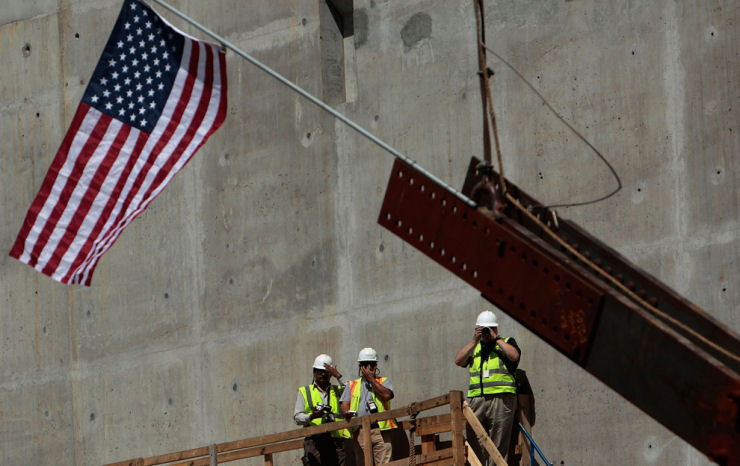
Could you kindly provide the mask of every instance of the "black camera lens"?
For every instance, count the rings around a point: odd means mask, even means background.
[[[484,335],[489,336],[491,333],[490,329],[488,327],[484,327],[481,332],[483,336]]]

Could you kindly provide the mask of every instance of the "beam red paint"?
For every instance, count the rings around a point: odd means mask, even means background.
[[[701,343],[695,336],[674,327],[601,278],[587,265],[572,257],[528,219],[509,205],[497,221],[489,210],[472,208],[406,163],[397,159],[393,168],[378,222],[478,290],[487,299],[675,433],[720,464],[737,464],[740,460],[740,444],[738,440],[738,405],[740,401],[740,380],[738,362]],[[740,354],[740,342],[734,334],[698,308],[594,238],[573,223],[560,219],[557,233],[659,309],[735,354]],[[509,182],[508,188],[522,203],[537,210],[540,204]],[[474,169],[478,161],[473,158],[463,190],[467,196],[478,180]]]

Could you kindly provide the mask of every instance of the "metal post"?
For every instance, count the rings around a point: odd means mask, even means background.
[[[436,182],[464,202],[472,207],[476,205],[472,200],[437,178],[415,162],[402,154],[398,151],[328,105],[281,75],[269,67],[240,49],[222,37],[173,7],[161,0],[152,0],[215,39],[224,46],[230,49],[251,63],[332,115],[371,141],[396,157],[404,161]]]

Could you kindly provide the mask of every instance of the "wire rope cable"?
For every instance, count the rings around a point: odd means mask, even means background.
[[[516,76],[524,82],[529,88],[533,92],[540,98],[543,103],[557,118],[599,157],[607,167],[617,182],[617,186],[613,191],[595,199],[585,201],[570,203],[562,203],[543,206],[542,209],[552,209],[558,207],[571,207],[588,205],[597,203],[607,199],[614,195],[622,189],[622,182],[617,172],[611,164],[602,153],[565,119],[547,100],[518,70],[499,54],[484,43],[480,43],[484,48],[492,54],[507,67],[516,74]]]

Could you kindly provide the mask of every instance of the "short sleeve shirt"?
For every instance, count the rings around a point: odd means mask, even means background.
[[[364,379],[361,379],[360,396],[360,401],[358,409],[357,416],[362,416],[371,414],[368,405],[368,401],[371,399],[372,385]],[[350,383],[346,383],[345,388],[340,398],[339,402],[351,402],[350,387]],[[387,378],[383,381],[382,385],[387,388],[393,393],[393,387],[389,379]]]

